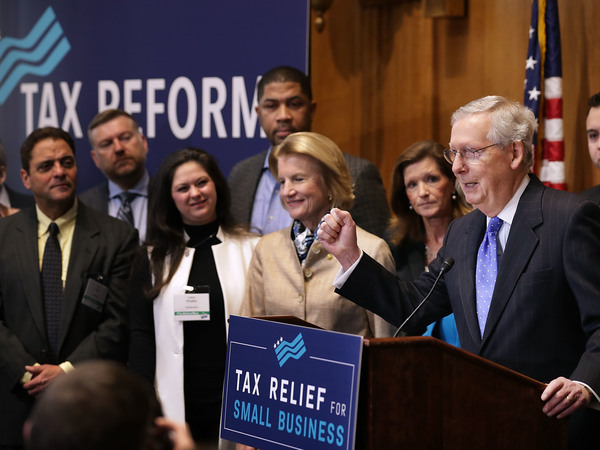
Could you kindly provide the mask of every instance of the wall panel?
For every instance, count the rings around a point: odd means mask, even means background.
[[[522,102],[531,2],[522,0],[468,0],[465,18],[425,18],[421,0],[400,0],[372,6],[362,6],[359,0],[335,0],[325,16],[326,26],[322,33],[311,30],[311,69],[314,93],[318,106],[314,129],[330,136],[346,151],[371,160],[378,165],[387,186],[396,156],[407,146],[417,140],[432,138],[446,145],[450,134],[449,120],[452,112],[462,104],[484,95],[497,94]],[[595,23],[600,15],[600,3],[595,0],[559,0],[563,54],[564,126],[566,150],[566,172],[569,189],[576,192],[600,182],[600,170],[594,168],[589,160],[585,135],[586,102],[589,96],[600,89],[600,37]]]

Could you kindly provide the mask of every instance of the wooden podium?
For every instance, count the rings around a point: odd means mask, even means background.
[[[359,397],[356,449],[387,449],[385,448],[418,450],[511,449],[567,449],[567,421],[548,417],[542,413],[542,403],[540,397],[545,385],[511,370],[431,337],[408,337],[404,338],[381,338],[365,339]]]
[[[372,338],[364,340],[357,420],[356,450],[466,450],[567,449],[567,419],[550,418],[543,414],[541,396],[546,385],[521,374],[431,337],[407,337],[403,338]],[[266,316],[257,318],[316,328],[318,327],[292,316]]]

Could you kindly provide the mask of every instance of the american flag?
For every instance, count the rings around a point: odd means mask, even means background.
[[[533,111],[539,124],[538,132],[541,136],[541,163],[538,171],[541,181],[548,186],[559,189],[566,190],[564,163],[564,153],[562,91],[562,71],[561,46],[557,0],[533,0],[528,52],[526,63],[526,75],[524,97],[524,104]],[[537,154],[538,133],[534,137],[534,150]]]

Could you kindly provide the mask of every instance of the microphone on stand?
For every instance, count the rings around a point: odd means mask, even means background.
[[[397,337],[400,332],[406,324],[422,306],[430,296],[437,284],[442,275],[447,272],[453,267],[454,263],[454,258],[450,257],[445,259],[441,266],[440,271],[433,285],[430,290],[421,302],[398,328],[392,337]]]

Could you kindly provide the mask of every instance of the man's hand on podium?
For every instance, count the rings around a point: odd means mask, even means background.
[[[543,392],[541,398],[544,403],[543,412],[550,417],[555,416],[560,419],[568,416],[581,408],[587,407],[591,401],[591,394],[585,386],[581,384],[563,377],[559,377],[549,383]]]

